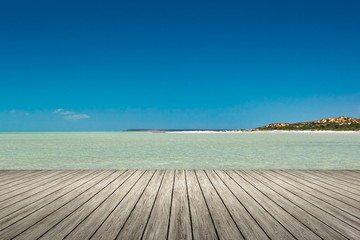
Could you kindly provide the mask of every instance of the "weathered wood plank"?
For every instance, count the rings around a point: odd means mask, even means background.
[[[156,198],[158,194],[161,183],[162,183],[165,171],[163,170],[158,170],[154,175],[138,201],[130,215],[127,219],[122,228],[120,229],[116,239],[140,239],[142,236],[148,219]]]
[[[340,179],[348,180],[353,183],[355,183],[352,181],[356,181],[358,186],[360,185],[359,181],[360,177],[360,173],[359,171],[347,170],[323,170],[325,171],[320,171],[318,172],[326,173],[330,176],[336,176]]]
[[[188,201],[187,185],[185,177],[185,170],[175,170],[175,178],[173,191],[171,211],[168,238],[171,239],[192,239],[192,230],[190,214],[189,206]]]
[[[103,223],[109,216],[118,206],[121,203],[125,196],[127,196],[137,182],[138,182],[145,172],[146,171],[138,170],[127,179],[111,196],[102,203],[101,203],[99,207],[93,210],[82,222],[75,226],[73,230],[65,236],[65,239],[89,239]]]
[[[351,226],[345,223],[327,212],[322,210],[323,209],[318,208],[309,202],[298,196],[281,187],[281,186],[274,183],[267,178],[256,172],[251,172],[250,174],[255,177],[261,181],[270,188],[280,195],[286,198],[304,210],[309,214],[313,216],[318,219],[319,219],[329,227],[333,229],[342,235],[348,238],[352,239],[356,239],[357,236],[360,236],[360,232]]]
[[[321,193],[336,199],[345,203],[346,204],[350,205],[354,208],[356,208],[360,210],[360,202],[354,199],[349,198],[337,192],[333,189],[329,189],[324,187],[319,186],[316,182],[317,181],[310,181],[297,175],[293,172],[295,171],[276,170],[276,172],[281,172],[283,175],[284,173],[288,176],[290,176],[298,182],[315,190]]]
[[[307,212],[294,203],[290,200],[284,197],[276,192],[272,189],[267,186],[263,180],[256,178],[249,173],[249,171],[237,171],[238,174],[242,174],[240,175],[249,182],[260,191],[271,199],[297,219],[319,236],[324,239],[347,239],[343,235],[331,228],[320,220]]]
[[[0,213],[1,218],[0,219],[0,230],[20,220],[37,211],[39,211],[44,207],[52,203],[58,199],[75,190],[81,187],[86,183],[90,181],[102,173],[101,171],[91,171],[90,174],[79,175],[80,179],[75,177],[71,183],[65,182],[65,187],[48,195],[41,198],[37,199],[37,194],[30,197],[25,200],[4,209]]]
[[[166,170],[166,172],[162,183],[152,211],[143,235],[143,239],[165,240],[167,237],[169,223],[170,213],[172,194],[173,185],[175,176],[175,170]]]
[[[64,180],[64,178],[73,176],[74,174],[74,172],[67,172],[69,173],[63,175],[59,178],[47,184],[45,184],[43,188],[41,187],[32,189],[22,192],[19,193],[1,202],[1,206],[0,209],[3,209],[9,206],[16,204],[29,198],[30,197],[34,196],[39,193],[55,186]]]
[[[4,207],[3,203],[8,199],[17,200],[24,196],[25,196],[29,195],[25,193],[34,194],[35,194],[40,191],[43,191],[45,187],[50,187],[55,185],[60,181],[56,181],[62,179],[67,176],[75,174],[73,173],[75,172],[62,171],[60,172],[49,173],[48,176],[43,176],[35,180],[35,182],[30,181],[30,183],[27,183],[13,190],[5,193],[0,196],[0,202]]]
[[[333,191],[341,194],[346,197],[350,198],[360,203],[360,196],[357,195],[345,189],[344,189],[343,185],[339,186],[338,185],[329,183],[323,180],[323,178],[314,176],[310,174],[307,174],[301,171],[295,171],[294,174],[306,180],[311,181],[319,186]]]
[[[8,189],[13,188],[17,186],[23,186],[25,183],[25,185],[31,182],[31,181],[35,181],[40,178],[46,176],[44,177],[49,177],[52,175],[57,174],[63,172],[63,170],[51,170],[37,171],[33,171],[28,174],[27,173],[24,169],[23,171],[23,174],[13,179],[6,184],[0,186],[0,192],[5,191]],[[2,182],[0,181],[0,183],[4,183]],[[66,171],[69,172],[71,171]]]
[[[192,226],[194,239],[219,239],[212,219],[203,195],[199,185],[194,171],[186,170],[186,177],[188,188],[189,199],[191,216],[192,222]]]
[[[52,213],[56,211],[65,205],[69,202],[75,199],[108,176],[114,172],[111,171],[105,171],[98,175],[89,182],[83,185],[83,187],[63,196],[59,198],[54,202],[46,206],[39,211],[37,211],[24,218],[21,219],[9,225],[5,223],[7,225],[6,227],[0,226],[0,236],[6,239],[9,238],[13,238],[25,231],[33,225],[40,221]]]
[[[95,209],[117,190],[135,171],[129,171],[125,172],[123,171],[119,171],[120,175],[116,176],[112,182],[111,182],[90,199],[77,209],[76,209],[70,214],[61,220],[56,223],[49,231],[43,234],[40,238],[43,239],[52,239],[59,238],[63,239],[67,235],[82,221]]]
[[[244,170],[240,171],[204,170],[143,170],[118,171],[114,170],[17,170],[0,170],[0,221],[0,239],[116,239],[280,239],[356,239],[360,234],[360,170]]]
[[[24,172],[22,175],[18,176],[12,176],[11,178],[1,181],[0,182],[0,189],[5,189],[9,187],[13,186],[17,184],[23,184],[33,177],[40,176],[44,174],[47,174],[51,171],[34,171],[28,172],[24,171]]]
[[[353,189],[357,192],[354,192],[358,194],[360,193],[359,189],[360,187],[360,178],[354,179],[356,178],[348,178],[347,173],[346,174],[342,173],[340,173],[337,171],[332,170],[331,172],[327,171],[314,171],[310,172],[306,171],[305,173],[306,173],[318,176],[324,179],[325,180],[335,184],[340,184]]]
[[[24,176],[26,173],[26,175],[37,172],[38,171],[32,170],[2,170],[0,174],[0,186],[2,185],[4,181],[7,181],[13,179],[17,179]]]
[[[152,170],[148,170],[140,179],[131,190],[129,194],[125,196],[125,197],[104,222],[91,238],[92,239],[115,239],[119,231],[122,227],[131,213],[133,209],[136,204],[155,173],[156,172]]]
[[[272,239],[293,239],[297,238],[299,239],[303,238],[310,239],[319,239],[321,238],[317,235],[290,213],[280,204],[272,199],[270,195],[265,194],[245,179],[241,173],[240,175],[234,171],[216,171],[227,184],[231,188],[238,198],[247,207],[254,217]]]
[[[330,194],[319,191],[320,189],[315,187],[311,187],[306,183],[309,183],[301,179],[297,178],[283,171],[267,171],[267,173],[271,174],[275,173],[275,175],[272,175],[287,182],[289,184],[291,184],[297,188],[310,194],[324,201],[333,205],[346,212],[355,216],[360,216],[360,209],[354,207],[344,201],[341,201],[336,198],[333,194]]]
[[[3,195],[7,194],[8,195],[16,190],[25,191],[24,187],[28,188],[32,187],[32,186],[36,187],[36,183],[42,182],[45,179],[52,179],[50,178],[61,173],[61,171],[53,171],[49,173],[44,173],[35,177],[31,177],[27,178],[26,184],[22,183],[22,182],[15,184],[7,186],[6,188],[0,189],[0,196],[3,200]],[[13,195],[17,194],[15,193],[11,194]]]
[[[205,171],[205,173],[208,177],[212,185],[225,205],[235,222],[238,227],[243,234],[246,239],[270,239],[269,237],[260,226],[248,211],[243,205],[232,193],[216,174],[212,171]]]
[[[203,170],[196,170],[195,172],[197,176],[201,189],[205,197],[207,203],[216,228],[220,238],[223,239],[244,239],[244,237],[227,208],[213,187],[210,181]]]
[[[325,200],[322,199],[313,194],[303,191],[295,186],[287,182],[286,179],[281,179],[276,176],[272,175],[267,171],[260,171],[259,174],[268,179],[272,182],[307,202],[311,204],[319,209],[328,213],[334,217],[350,225],[358,230],[360,230],[358,225],[360,225],[360,220],[359,218],[340,209]]]
[[[91,199],[95,196],[110,184],[117,179],[122,172],[120,171],[112,171],[112,173],[94,185],[84,193],[76,197],[75,201],[70,201],[66,204],[61,207],[33,225],[25,231],[13,239],[24,239],[24,235],[25,236],[30,239],[37,239],[41,237],[45,233],[51,229],[54,226],[61,221],[70,214],[75,211],[85,203]]]

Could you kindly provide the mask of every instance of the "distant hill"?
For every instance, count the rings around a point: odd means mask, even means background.
[[[356,130],[360,130],[360,119],[342,116],[337,118],[330,118],[314,121],[309,122],[291,123],[275,123],[267,125],[262,127],[256,128],[256,130],[334,130],[343,131]]]

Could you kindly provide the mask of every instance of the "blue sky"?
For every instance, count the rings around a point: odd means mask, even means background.
[[[125,1],[14,1],[3,2],[0,11],[0,131],[119,130],[130,128],[251,128],[274,122],[291,122],[312,120],[343,115],[360,118],[360,4],[356,1]]]

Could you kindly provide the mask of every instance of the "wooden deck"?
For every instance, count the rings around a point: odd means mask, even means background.
[[[360,171],[355,170],[341,171],[296,171],[270,170],[262,171],[164,170],[129,170],[125,171],[105,170],[60,170],[32,171],[0,170],[0,239],[121,239],[310,239],[360,239]]]

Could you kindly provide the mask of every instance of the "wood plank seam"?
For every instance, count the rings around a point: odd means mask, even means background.
[[[205,197],[203,190],[197,175],[196,171],[194,170],[195,175],[199,186],[204,200],[208,210],[213,226],[218,239],[220,239],[218,231],[215,225],[215,223],[209,207],[207,200]]]
[[[340,183],[336,182],[335,182],[331,180],[324,181],[324,177],[321,177],[314,174],[310,175],[306,172],[302,172],[301,174],[305,175],[312,179],[315,179],[317,181],[330,186],[334,187],[338,187],[337,185]],[[358,189],[350,187],[345,186],[347,185],[341,184],[341,185],[351,189],[341,189],[347,192],[348,194],[352,194],[357,196],[360,197],[360,193],[358,192],[353,192],[357,190],[359,190]]]
[[[225,203],[223,199],[216,188],[215,187],[213,183],[209,177],[205,170],[203,170],[205,174],[209,180],[213,188],[219,197],[221,201],[225,207],[227,211],[231,217],[233,221],[237,227],[243,238],[246,239],[246,238],[241,230],[240,226],[238,224],[235,220],[233,216],[228,208],[228,207]]]
[[[157,192],[153,203],[148,217],[145,225],[140,239],[143,239],[144,234],[151,216],[154,206],[158,196],[160,190],[163,183],[164,175],[165,177],[166,169],[164,172],[159,186]]]
[[[20,235],[24,232],[29,229],[36,224],[41,221],[45,218],[52,214],[54,212],[58,210],[64,206],[65,205],[72,201],[87,191],[93,186],[97,184],[106,178],[115,173],[116,172],[113,172],[101,179],[97,182],[83,191],[84,192],[78,193],[80,194],[76,196],[69,201],[65,203],[47,215],[41,218],[41,219],[34,223],[33,224],[16,235],[11,238],[14,238]],[[14,224],[13,222],[12,226]]]
[[[89,238],[90,239],[92,238],[105,222],[108,218],[113,212],[121,202],[128,194],[133,188],[136,184],[146,172],[147,171],[144,171],[135,182],[132,186],[127,192],[120,200],[108,215],[103,221],[97,228]]]
[[[248,213],[251,217],[257,224],[262,230],[266,236],[270,239],[271,239],[269,235],[268,234],[259,223],[254,217],[240,200],[235,194],[224,181],[218,174],[216,171],[213,171],[219,178],[229,190],[242,206]],[[249,195],[248,192],[247,194]]]
[[[29,216],[34,213],[38,211],[55,201],[63,196],[64,196],[80,187],[90,181],[100,175],[98,174],[95,175],[90,179],[77,187],[66,193],[58,197],[52,201],[44,205],[40,208],[35,209],[34,211],[21,218],[4,228],[0,229],[0,232],[14,224]]]
[[[320,188],[315,188],[308,185],[306,185],[307,187],[317,191],[324,195],[325,195],[350,206],[359,210],[360,210],[360,207],[357,207],[352,205],[345,201],[334,196],[335,195],[328,192],[324,191]],[[307,184],[312,184],[316,185],[316,184],[301,178],[300,177],[301,181],[300,180],[299,182],[299,177],[298,177],[286,172],[285,174],[288,174],[295,178],[295,179],[290,178],[292,179],[292,180],[297,182],[301,184],[303,184],[300,182],[303,181],[309,183]],[[281,173],[277,172],[278,174],[284,176],[284,171],[280,170]],[[336,193],[344,197],[346,197],[338,193]],[[335,193],[336,192],[330,191],[333,193]],[[288,177],[289,179],[289,176],[285,176]]]
[[[115,238],[116,239],[117,239],[121,231],[125,225],[130,216],[136,207],[139,201],[149,184],[155,174],[158,170],[156,170],[152,175],[144,188],[141,193],[135,204],[127,217],[122,226],[118,232]]]
[[[359,202],[360,205],[360,200],[354,198],[343,194],[343,193],[337,191],[325,186],[319,185],[320,184],[315,181],[314,183],[310,178],[311,181],[307,180],[305,176],[296,174],[295,176],[300,177],[300,178],[310,182],[314,184],[319,186],[319,188],[323,188],[328,190],[329,191],[334,192],[341,195],[342,196],[346,198],[352,199],[353,200]],[[331,186],[336,188],[338,187],[336,186]]]
[[[67,215],[61,220],[57,222],[58,223],[54,225],[49,229],[41,235],[38,237],[40,238],[53,228],[59,224],[65,219],[72,214],[78,209],[80,208],[89,201],[95,197],[103,190],[112,183],[121,177],[127,170],[125,170],[117,177],[108,183],[104,186],[95,194],[88,199],[80,205]],[[116,173],[115,171],[114,173]]]
[[[317,174],[324,177],[330,181],[336,183],[340,183],[350,188],[357,190],[359,190],[360,184],[358,184],[355,182],[353,181],[359,181],[360,179],[354,179],[344,178],[346,177],[342,178],[344,179],[336,177],[335,173],[334,175],[333,173],[332,176],[330,176],[325,173],[321,171],[316,171]],[[355,186],[357,187],[354,187]]]
[[[134,175],[136,171],[135,171],[129,175],[124,182],[123,182],[114,190],[97,206],[83,219],[68,233],[62,238],[64,239],[68,236],[80,225],[94,212],[109,198],[113,195],[115,191],[119,189],[130,177]],[[128,171],[127,169],[123,174]]]
[[[317,217],[307,210],[301,207],[297,204],[281,194],[277,191],[276,191],[271,187],[266,184],[265,185],[273,191],[277,193],[279,195],[291,202],[295,205],[301,209],[305,212],[313,217],[324,224],[328,227],[335,231],[344,237],[344,238],[348,239],[350,239],[346,236],[341,232],[331,226],[325,222],[321,219]],[[252,176],[259,181],[260,181],[260,180],[252,175],[250,176]]]
[[[8,214],[3,216],[4,217],[6,217],[21,210],[22,209],[31,205],[39,201],[48,196],[57,192],[58,191],[62,190],[62,189],[67,187],[74,183],[75,183],[92,174],[95,174],[92,172],[89,173],[76,180],[75,182],[71,183],[68,184],[60,188],[53,192],[51,192],[41,198],[38,199],[27,205],[23,206]],[[25,200],[31,197],[30,195],[28,198],[22,200]],[[10,206],[12,206],[13,205],[8,205],[6,208]],[[96,174],[93,178],[97,176]],[[52,201],[48,203],[49,205]],[[62,194],[60,197],[63,196]],[[92,178],[89,180],[90,181]],[[97,170],[96,172],[98,172]]]
[[[292,186],[300,191],[310,195],[318,199],[323,202],[325,202],[325,203],[330,205],[350,215],[351,215],[356,218],[360,219],[360,216],[357,216],[353,214],[350,212],[346,211],[331,203],[320,198],[315,195],[305,191],[305,190],[302,189],[298,187],[290,182],[286,182],[288,184]],[[285,182],[285,181],[275,176],[277,175],[272,175],[272,174],[268,172],[266,172],[270,175],[279,180],[283,182]]]
[[[259,189],[253,184],[245,178],[244,178],[237,172],[233,170],[236,174],[240,176],[243,180],[247,182],[256,189],[263,195],[268,199],[274,203],[279,207],[290,215],[305,227],[321,238],[321,236],[319,235],[312,229],[301,221],[295,216],[289,212],[288,211],[288,210],[277,203],[277,202],[270,198]],[[270,215],[283,227],[296,239],[296,238],[293,233],[280,222],[279,222],[277,218],[272,215],[268,210],[264,208],[265,211]],[[229,177],[231,177],[240,187],[242,186],[238,183],[227,173]],[[259,202],[254,198],[244,189],[256,202]],[[263,207],[262,204],[258,203],[259,205]]]
[[[19,178],[18,176],[15,176],[12,178],[5,181],[9,181],[0,185],[1,189],[4,186],[8,185],[8,184],[24,180],[24,179],[29,177],[30,174],[30,177],[36,175],[34,176],[39,175],[43,174],[42,173],[40,170],[39,172],[25,173],[25,175],[24,175]],[[13,180],[14,179],[16,180]],[[14,181],[11,181],[12,180]]]
[[[190,223],[191,229],[191,233],[192,239],[194,239],[193,226],[193,222],[191,212],[191,207],[189,197],[188,185],[187,178],[187,170],[184,171],[185,179],[185,184],[186,188],[187,200],[189,208]]]
[[[170,225],[171,213],[172,213],[171,209],[172,209],[173,196],[174,192],[175,180],[175,172],[174,170],[173,182],[171,196],[170,208],[169,213],[168,225],[166,238],[167,240],[169,239]]]
[[[17,203],[25,200],[29,198],[30,197],[35,196],[42,193],[42,192],[46,192],[48,189],[52,189],[53,187],[58,185],[60,182],[65,181],[70,178],[74,176],[79,173],[73,172],[69,172],[68,174],[62,173],[55,178],[48,179],[44,179],[40,182],[30,188],[30,184],[18,189],[10,193],[6,194],[3,195],[0,201],[2,206],[0,209],[1,210],[9,206],[13,205]]]
[[[4,211],[0,211],[0,239],[10,239],[14,238],[29,239],[55,237],[72,239],[78,235],[87,236],[86,239],[109,236],[119,238],[136,235],[140,239],[172,238],[180,236],[194,239],[211,229],[211,239],[235,236],[246,239],[255,239],[250,236],[258,236],[262,239],[279,239],[275,236],[288,236],[280,239],[305,239],[312,239],[318,237],[322,239],[356,239],[360,230],[360,203],[360,199],[352,189],[360,191],[357,187],[350,188],[345,182],[340,180],[342,174],[346,175],[348,171],[316,171],[313,176],[311,171],[259,170],[188,170],[170,171],[166,170],[144,171],[136,171],[99,170],[83,172],[79,170],[59,171],[48,170],[28,173],[24,170],[8,174],[5,179],[16,176],[25,178],[21,181],[6,185],[11,187],[9,192],[3,193],[7,189],[0,190],[4,205]],[[27,185],[25,176],[29,176],[33,185]],[[25,192],[18,193],[23,183]],[[360,170],[353,170],[353,174],[360,174]],[[40,186],[43,180],[48,185]],[[110,205],[105,203],[111,197]],[[195,231],[204,227],[205,231]],[[333,181],[325,182],[334,176]],[[161,230],[157,228],[161,222]],[[113,233],[107,235],[108,230]],[[15,197],[9,195],[14,193]]]
[[[324,176],[337,179],[343,181],[350,183],[352,185],[360,186],[360,184],[354,182],[354,181],[358,181],[360,176],[356,175],[353,174],[353,172],[345,170],[316,170],[315,172]],[[312,171],[311,169],[310,171]]]
[[[320,170],[316,172],[322,173],[330,177],[334,176],[333,175],[337,176],[340,180],[342,179],[346,180],[345,179],[351,183],[354,183],[351,181],[358,180],[360,176],[353,171],[347,170]],[[360,185],[358,184],[357,184],[355,185]]]
[[[0,200],[0,203],[12,198],[13,198],[21,194],[23,194],[30,191],[35,189],[39,187],[34,187],[32,188],[27,190],[11,196],[2,200]],[[57,178],[51,180],[54,181],[55,181],[70,175],[76,174],[73,172],[69,172],[71,173],[68,173]],[[48,186],[50,187],[41,190],[39,191],[43,191],[47,189],[52,187],[53,186]],[[32,194],[31,196],[38,193],[39,192]],[[15,203],[14,201],[13,205]],[[0,210],[2,209],[1,207]]]
[[[25,171],[24,175],[22,175],[19,179],[19,176],[15,177],[14,176],[15,180],[9,182],[9,179],[7,183],[3,183],[0,187],[0,191],[3,191],[9,188],[12,188],[20,185],[20,187],[25,183],[27,183],[32,180],[36,179],[43,176],[47,176],[49,174],[46,172],[35,172],[28,174]],[[26,175],[25,176],[25,177],[22,176]],[[0,180],[3,181],[5,180]],[[22,177],[24,178],[21,178]]]
[[[332,216],[336,218],[346,224],[356,229],[357,230],[359,230],[360,229],[356,227],[340,218],[334,214],[328,211],[328,210],[321,207],[320,207],[312,202],[306,199],[298,194],[279,184],[272,180],[267,177],[265,176],[267,175],[262,174],[262,176],[272,182],[286,191],[292,194],[305,201],[306,202],[322,211],[323,211]],[[324,201],[320,199],[322,202],[326,202]],[[343,211],[340,209],[339,209],[339,210]],[[308,194],[307,192],[306,194]]]
[[[21,189],[24,186],[18,186],[24,183],[20,183],[15,185],[14,185],[10,187],[7,187],[7,191],[8,189],[12,189],[12,190],[5,192],[1,193],[0,196],[0,197],[6,194],[8,194]],[[34,178],[36,179],[30,179],[30,180],[28,179],[26,183],[28,185],[26,186],[32,185],[38,183],[42,181],[44,181],[44,179],[38,179]],[[35,180],[33,183],[32,180]],[[5,189],[1,190],[0,191],[5,191],[3,190]]]

